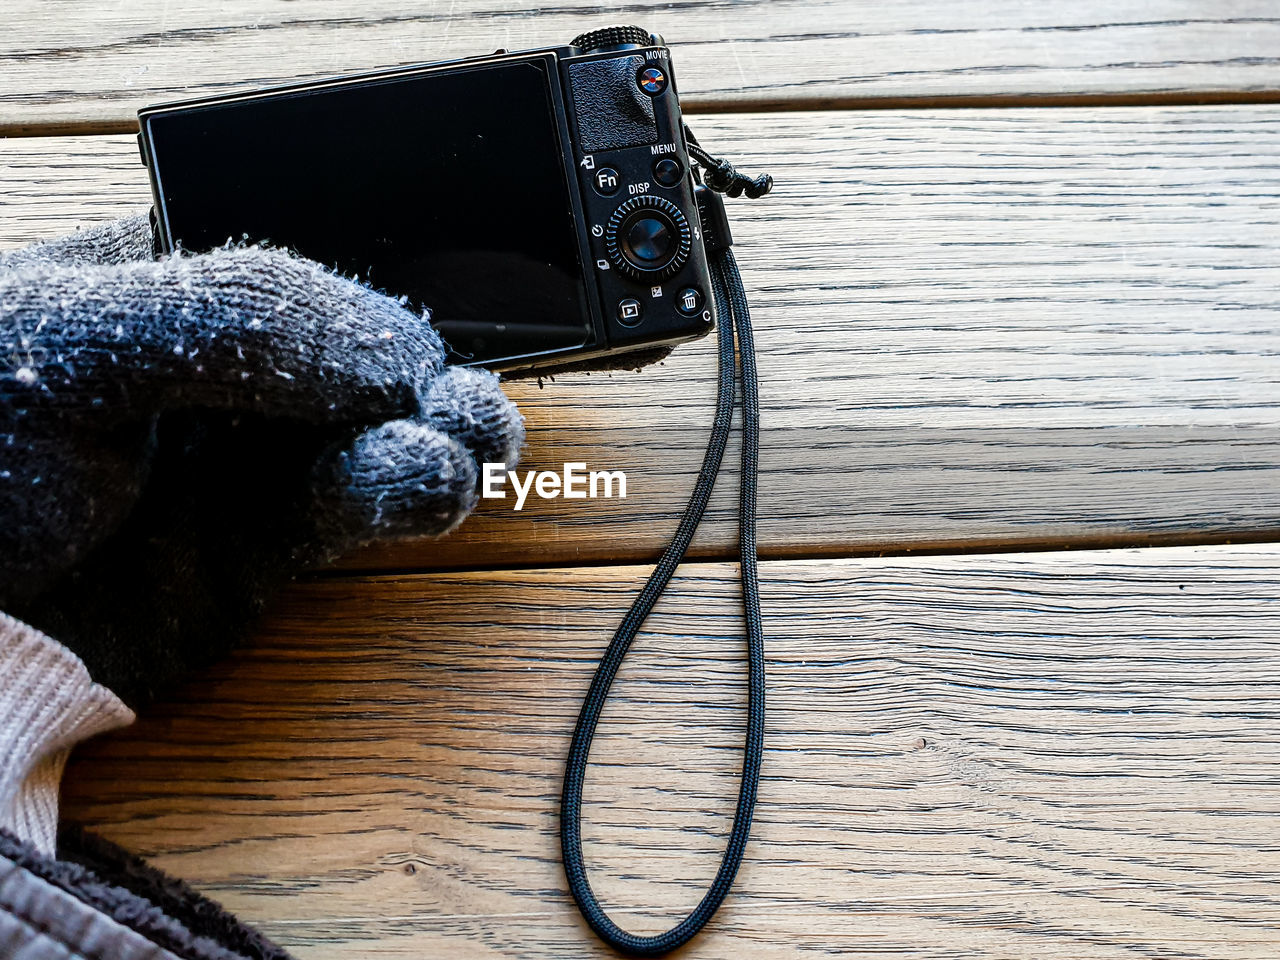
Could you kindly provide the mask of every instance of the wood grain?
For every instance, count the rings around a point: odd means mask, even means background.
[[[1118,958],[1266,958],[1280,952],[1280,791],[1280,546],[768,563],[762,568],[769,657],[770,718],[760,810],[737,892],[688,957]],[[128,731],[95,744],[74,763],[67,780],[69,812],[212,893],[306,958],[447,956],[451,958],[605,956],[577,920],[560,874],[554,828],[564,749],[591,666],[646,570],[633,567],[332,580],[295,588],[252,649]],[[635,930],[654,931],[690,904],[715,867],[735,786],[744,700],[734,566],[687,566],[627,662],[601,728],[587,785],[587,851],[599,893]]]
[[[185,0],[130,0],[102,3],[6,0],[0,41],[0,129],[29,132],[52,126],[125,128],[146,103],[250,85],[486,53],[500,46],[517,49],[564,43],[586,28],[631,21],[662,32],[676,48],[684,98],[692,110],[794,105],[848,105],[952,98],[1069,97],[1073,95],[1239,95],[1280,91],[1280,18],[1270,0],[1090,0],[1069,4],[1035,4],[1014,0],[908,0],[889,4],[872,0],[738,0],[732,3],[670,3],[663,0],[635,0],[621,8],[580,0],[530,4],[511,0],[437,0],[407,5],[397,0],[365,0],[357,8],[327,0],[224,0],[216,5]]]
[[[732,206],[739,251],[755,310],[762,384],[761,542],[764,556],[834,555],[879,550],[1141,543],[1162,539],[1257,536],[1280,530],[1280,192],[1280,108],[1081,109],[706,116],[697,124],[705,141],[779,177],[778,192],[766,201]],[[559,469],[566,460],[627,471],[628,500],[532,501],[517,515],[510,500],[489,502],[452,537],[368,551],[350,562],[380,569],[562,563],[653,558],[669,536],[693,478],[711,417],[713,344],[683,346],[665,365],[638,374],[580,375],[509,387],[529,419],[528,467]],[[145,177],[127,136],[0,141],[0,243],[8,245],[135,209],[146,203]],[[694,549],[703,558],[732,555],[736,474],[728,467]]]

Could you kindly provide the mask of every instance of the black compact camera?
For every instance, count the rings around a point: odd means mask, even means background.
[[[690,340],[713,329],[715,314],[700,205],[709,205],[693,174],[669,51],[661,38],[634,27],[615,27],[583,35],[567,46],[412,66],[154,106],[140,110],[140,147],[152,181],[157,247],[199,252],[242,240],[287,247],[425,310],[451,350],[451,362],[507,369],[551,367]]]

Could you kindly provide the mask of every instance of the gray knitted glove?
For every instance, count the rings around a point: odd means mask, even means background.
[[[149,224],[141,215],[0,257],[0,607],[75,649],[97,680],[133,702],[220,654],[242,635],[272,588],[298,570],[375,539],[445,532],[461,521],[475,503],[480,462],[515,462],[523,437],[522,421],[490,373],[444,366],[442,343],[426,321],[396,301],[289,254],[252,247],[152,261]]]

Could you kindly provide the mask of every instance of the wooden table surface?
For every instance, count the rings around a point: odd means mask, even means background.
[[[779,180],[769,200],[730,206],[759,339],[762,401],[761,550],[771,709],[758,819],[736,892],[688,958],[845,956],[887,958],[1259,958],[1280,957],[1280,102],[1280,12],[1270,0],[1088,0],[1068,5],[999,0],[632,2],[612,13],[587,2],[252,0],[8,0],[0,23],[0,246],[12,246],[145,207],[148,187],[129,132],[137,106],[186,93],[555,42],[602,23],[636,21],[672,43],[693,125],[705,144]],[[627,500],[486,505],[452,537],[364,551],[285,593],[250,648],[72,761],[66,811],[212,894],[303,958],[556,958],[607,955],[575,914],[558,864],[557,803],[566,740],[596,657],[674,526],[710,422],[714,346],[704,340],[646,371],[510,385],[529,422],[528,468],[579,460],[628,473]],[[593,754],[584,817],[592,881],[611,910],[640,933],[659,930],[693,902],[718,861],[735,787],[745,695],[733,551],[736,471],[727,469],[688,564],[626,665]]]

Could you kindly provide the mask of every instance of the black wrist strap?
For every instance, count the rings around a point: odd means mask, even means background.
[[[719,378],[714,426],[694,489],[671,543],[620,625],[601,660],[581,710],[568,754],[561,806],[562,857],[569,888],[585,920],[600,938],[621,952],[638,956],[660,956],[688,942],[711,919],[733,884],[749,836],[762,758],[765,705],[765,678],[762,623],[759,605],[756,538],[756,504],[759,428],[758,390],[754,348],[748,305],[736,262],[726,243],[712,258],[711,275],[720,320],[718,331]],[[580,826],[583,785],[592,739],[612,683],[629,647],[684,557],[704,513],[722,461],[731,427],[737,372],[742,383],[742,451],[739,526],[739,552],[748,664],[748,721],[738,801],[728,842],[717,874],[700,903],[684,920],[662,934],[641,937],[624,931],[607,916],[590,888],[583,856]],[[724,182],[732,182],[727,163],[719,162]]]

